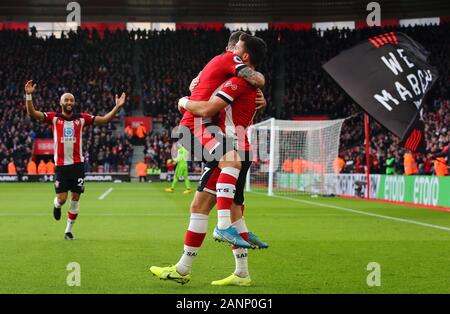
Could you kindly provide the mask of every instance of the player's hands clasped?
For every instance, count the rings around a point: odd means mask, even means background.
[[[26,83],[25,88],[25,93],[27,94],[31,94],[35,91],[36,85],[35,83],[34,85],[32,80],[30,80]]]
[[[179,113],[185,114],[183,113],[187,110],[183,107],[185,107],[186,103],[188,100],[187,96],[183,97],[178,100],[178,110],[181,112]]]
[[[123,92],[119,98],[117,94],[116,93],[115,98],[116,106],[120,108],[122,108],[124,106],[126,98],[126,94]]]

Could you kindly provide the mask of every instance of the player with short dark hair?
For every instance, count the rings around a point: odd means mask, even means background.
[[[200,117],[212,117],[219,113],[218,125],[222,131],[233,143],[231,152],[237,154],[236,149],[241,152],[240,157],[232,156],[231,163],[239,163],[239,168],[243,170],[236,173],[225,173],[225,182],[220,182],[225,168],[222,164],[224,160],[208,162],[205,168],[197,194],[202,196],[204,203],[200,205],[201,211],[195,210],[191,215],[191,222],[186,235],[184,252],[180,260],[176,265],[168,267],[151,267],[152,273],[162,279],[169,279],[182,283],[187,283],[190,279],[190,274],[194,257],[196,256],[206,234],[208,214],[214,206],[217,197],[218,209],[221,210],[220,201],[226,200],[230,209],[233,202],[238,206],[243,205],[243,191],[246,174],[251,164],[250,153],[250,147],[246,134],[246,129],[251,124],[256,111],[256,101],[257,89],[242,78],[233,77],[226,81],[217,93],[207,101],[197,101],[189,99],[184,105],[185,109]],[[222,280],[214,281],[212,285],[236,285],[245,286],[250,285],[251,280],[248,272],[247,253],[248,247],[239,247],[235,245],[233,249],[236,263],[236,270],[232,275]],[[263,51],[256,58],[251,58],[251,51],[247,50],[243,41],[238,43],[235,48],[241,55],[245,64],[254,70],[253,60],[262,60],[259,56],[264,56],[266,47],[264,41],[255,39],[246,39],[253,44],[252,51],[256,51],[257,47]],[[242,210],[233,211],[235,216],[231,218],[233,222],[232,226],[242,238],[248,241],[248,230],[242,216]],[[242,195],[236,198],[235,192],[242,191]]]
[[[209,99],[226,80],[234,76],[238,76],[243,78],[255,87],[263,87],[265,82],[264,76],[258,72],[244,64],[240,56],[230,51],[232,43],[244,34],[240,33],[233,33],[228,43],[227,52],[221,54],[211,59],[201,72],[198,85],[191,92],[190,100],[201,101],[205,101]],[[178,131],[181,144],[189,150],[194,152],[195,157],[201,160],[206,160],[218,163],[220,159],[228,154],[232,154],[233,149],[232,145],[226,137],[222,136],[220,129],[210,130],[214,123],[211,117],[204,118],[196,116],[190,112],[182,109],[183,114]],[[215,229],[215,235],[232,244],[242,247],[252,247],[249,243],[242,238],[239,234],[231,225],[229,202],[223,199],[217,204],[221,209],[218,219],[218,228]],[[226,176],[237,178],[240,170],[240,162],[224,162],[221,168],[224,176],[218,181],[226,181]],[[206,201],[202,199],[202,195],[197,192],[191,205],[191,212],[195,212],[192,207],[206,205]]]
[[[55,180],[55,189],[56,195],[54,202],[53,215],[56,220],[60,220],[61,214],[61,208],[67,200],[69,190],[72,194],[70,207],[68,213],[68,219],[65,231],[65,240],[71,240],[75,239],[72,233],[72,229],[79,212],[79,202],[80,196],[84,191],[84,159],[82,147],[82,134],[85,127],[93,124],[100,125],[109,123],[121,109],[125,102],[126,96],[124,92],[119,98],[117,94],[115,98],[116,105],[109,113],[104,116],[97,116],[84,113],[74,113],[75,101],[74,96],[70,93],[64,93],[60,99],[61,112],[40,112],[35,109],[32,100],[32,93],[36,90],[36,86],[31,79],[25,84],[26,102],[26,106],[27,112],[32,118],[50,125],[52,129],[54,142]]]

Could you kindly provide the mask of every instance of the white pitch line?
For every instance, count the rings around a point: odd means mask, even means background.
[[[99,197],[99,200],[103,200],[113,189],[112,187],[110,188],[104,193]]]
[[[336,209],[353,213],[370,216],[390,220],[397,221],[405,223],[413,224],[440,230],[450,231],[450,227],[435,225],[421,222],[412,220],[383,215],[356,210],[348,208],[316,202],[296,199],[294,198],[279,196],[274,195],[273,197],[299,202],[316,206],[325,207]],[[259,194],[267,196],[267,194],[260,193],[256,192],[250,192],[252,193]]]
[[[175,214],[163,213],[144,213],[140,214],[126,213],[84,213],[83,217],[84,216],[109,216],[136,217],[143,217],[147,216],[164,217],[190,217],[185,214],[179,214],[173,213]],[[47,213],[1,213],[0,211],[0,218],[1,216],[10,217],[17,217],[38,216],[49,216],[49,214]]]

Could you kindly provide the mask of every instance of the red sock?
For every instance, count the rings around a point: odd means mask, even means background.
[[[79,214],[74,214],[70,212],[68,212],[68,219],[72,220],[76,220],[76,219],[78,215]]]

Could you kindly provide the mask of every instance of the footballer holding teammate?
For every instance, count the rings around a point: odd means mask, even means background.
[[[243,204],[244,199],[243,194],[246,174],[251,165],[250,148],[246,133],[247,128],[251,125],[256,111],[256,101],[257,90],[245,80],[239,77],[231,77],[209,101],[193,101],[181,102],[183,108],[200,117],[213,117],[220,112],[217,124],[226,136],[233,139],[234,146],[240,153],[238,158],[232,160],[238,162],[242,169],[236,178],[226,177],[229,183],[225,183],[226,188],[236,190],[236,195],[227,191],[223,196],[217,193],[217,203],[222,196],[239,206]],[[193,260],[196,256],[206,234],[207,226],[207,216],[216,203],[216,185],[218,190],[224,187],[218,184],[222,159],[217,168],[214,161],[207,163],[208,169],[202,176],[198,192],[205,201],[202,205],[195,207],[191,215],[191,221],[186,236],[184,252],[180,260],[176,265],[167,267],[152,267],[150,272],[162,279],[169,279],[183,284],[189,282]],[[261,62],[265,55],[266,47],[264,41],[256,37],[244,34],[236,45],[235,52],[242,56],[242,61],[252,69]],[[251,282],[248,270],[248,249],[234,245],[233,249],[236,265],[234,273],[225,279],[211,282],[214,285],[229,285],[248,286]],[[232,225],[239,233],[242,238],[248,241],[248,230],[243,219],[241,210],[232,211]],[[232,181],[236,184],[234,188]],[[210,171],[211,167],[215,167]]]
[[[67,240],[74,240],[72,229],[80,210],[79,203],[80,196],[84,191],[84,158],[82,148],[82,134],[84,127],[93,124],[100,125],[109,123],[121,109],[125,102],[126,96],[124,92],[120,97],[115,96],[115,107],[108,113],[104,116],[97,116],[84,113],[74,113],[75,99],[71,93],[64,93],[60,99],[61,113],[51,112],[41,112],[36,110],[33,105],[32,98],[32,93],[36,90],[36,86],[31,79],[25,84],[26,102],[27,113],[33,118],[52,126],[54,144],[55,178],[55,189],[56,195],[54,202],[53,215],[56,220],[60,220],[61,216],[61,208],[67,200],[68,195],[68,191],[71,191],[71,201],[68,213],[68,219],[64,237]]]
[[[233,32],[230,37],[227,48],[227,52],[221,54],[213,58],[204,68],[200,74],[198,85],[194,88],[189,99],[199,101],[205,101],[209,99],[226,80],[234,76],[238,76],[243,78],[254,86],[260,88],[264,86],[265,80],[263,75],[243,63],[240,56],[231,52],[238,41],[243,32]],[[214,161],[217,165],[222,157],[231,154],[234,148],[231,142],[219,132],[211,132],[210,128],[214,119],[197,117],[190,112],[184,110],[183,115],[178,132],[181,137],[180,141],[182,145],[194,153],[195,157],[201,160]],[[243,239],[231,224],[231,205],[228,190],[220,190],[223,195],[227,194],[227,197],[220,197],[218,203],[219,212],[218,219],[218,223],[214,231],[214,237],[221,240],[240,247],[250,248],[252,245]],[[225,162],[221,164],[221,175],[218,180],[222,184],[226,184],[227,180],[236,180],[239,174],[240,168],[240,162]],[[206,201],[202,198],[202,194],[196,193],[193,201],[191,205],[191,212],[196,213],[195,208],[204,205]],[[207,220],[207,217],[191,217],[191,220]]]

